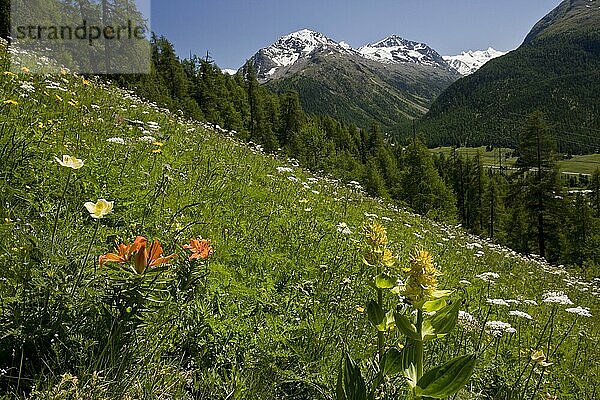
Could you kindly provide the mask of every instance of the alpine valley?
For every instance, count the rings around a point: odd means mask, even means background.
[[[303,108],[310,113],[330,116],[345,122],[364,127],[376,122],[387,131],[425,114],[433,100],[451,84],[464,74],[473,72],[488,59],[501,54],[492,49],[484,55],[479,52],[469,59],[463,55],[445,58],[426,44],[407,40],[395,35],[354,49],[345,42],[337,42],[321,33],[305,29],[284,36],[269,46],[258,51],[251,59],[257,72],[258,79],[270,89],[280,93],[292,90],[298,91]]]

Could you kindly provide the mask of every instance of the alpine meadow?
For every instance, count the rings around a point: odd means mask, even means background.
[[[296,29],[312,21],[302,13],[287,23],[296,6],[235,0],[224,2],[177,0],[178,6],[153,3],[153,27],[145,36],[122,39],[116,34],[146,27],[144,0],[0,0],[0,395],[0,399],[85,400],[125,399],[294,400],[523,400],[600,400],[600,127],[598,77],[600,62],[600,0],[546,1],[547,11],[512,50],[500,44],[451,53],[443,27],[431,27],[431,44],[403,37],[417,34],[413,24],[388,25],[384,17],[377,28],[390,30],[389,36],[376,40],[367,34],[353,46],[311,29]],[[200,7],[228,30],[250,5],[280,21],[278,29],[254,20],[241,44],[254,35],[274,40],[260,49],[248,47],[236,69],[223,69],[216,54],[229,55],[228,38],[210,35],[191,52],[187,41],[204,27],[166,22]],[[418,15],[417,7],[384,1],[362,4],[333,0],[327,7],[342,9],[347,17],[315,24],[341,38],[344,24],[361,21],[356,37],[378,24],[363,17],[375,9],[390,15],[401,6]],[[66,32],[70,25],[87,29],[85,41],[39,39],[40,32]],[[453,19],[449,4],[419,6]],[[468,1],[456,0],[456,13],[480,10]],[[500,12],[504,5],[484,0],[485,6]],[[25,41],[16,34],[29,26]],[[276,39],[283,26],[289,33]]]

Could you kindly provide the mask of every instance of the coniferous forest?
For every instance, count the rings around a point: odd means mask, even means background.
[[[394,201],[439,221],[460,223],[472,233],[488,238],[521,252],[542,255],[552,262],[576,266],[591,276],[597,273],[600,257],[595,245],[600,238],[599,214],[583,194],[567,195],[556,164],[559,158],[557,142],[544,114],[538,112],[518,120],[521,124],[515,128],[517,137],[518,173],[487,169],[478,156],[469,159],[461,155],[431,155],[420,135],[400,141],[382,133],[375,121],[371,126],[359,127],[342,123],[330,117],[306,114],[301,108],[298,94],[292,90],[279,96],[259,84],[251,60],[234,75],[224,74],[209,56],[181,60],[176,56],[172,44],[164,37],[154,37],[152,42],[153,54],[153,74],[136,77],[115,77],[123,86],[134,89],[140,95],[193,118],[207,121],[229,131],[235,131],[238,138],[259,144],[268,152],[281,153],[298,160],[301,165],[313,171],[321,171],[344,181],[358,181],[370,194]],[[596,172],[589,180],[593,198],[600,198],[600,173]],[[543,163],[535,164],[538,136],[543,142],[541,146]],[[577,218],[583,207],[586,218]]]

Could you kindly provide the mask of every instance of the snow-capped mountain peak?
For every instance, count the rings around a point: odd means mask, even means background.
[[[338,43],[324,35],[318,32],[308,29],[303,29],[283,36],[274,43],[267,47],[260,50],[253,58],[254,63],[257,70],[257,76],[262,80],[267,80],[275,74],[280,69],[291,66],[301,59],[307,58],[314,53],[318,51],[324,51],[338,53],[354,53],[350,46],[345,43]]]
[[[380,41],[360,47],[357,51],[365,58],[384,63],[389,64],[412,63],[449,69],[450,67],[438,53],[427,45],[423,43],[407,40],[396,35],[392,35]]]
[[[506,54],[505,52],[498,51],[490,47],[486,50],[474,51],[470,50],[454,56],[443,56],[444,60],[449,64],[463,76],[469,75],[473,73],[490,60]]]

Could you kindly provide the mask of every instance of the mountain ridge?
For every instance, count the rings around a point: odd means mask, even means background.
[[[600,2],[596,0],[566,0],[535,24],[521,46],[502,57],[491,60],[475,73],[455,82],[433,102],[428,113],[422,120],[422,129],[430,146],[449,145],[489,145],[515,147],[517,143],[520,128],[524,122],[524,115],[536,111],[543,111],[555,126],[555,137],[562,151],[579,153],[600,151],[600,139],[595,132],[600,131],[600,121],[597,116],[600,112],[600,29]]]

